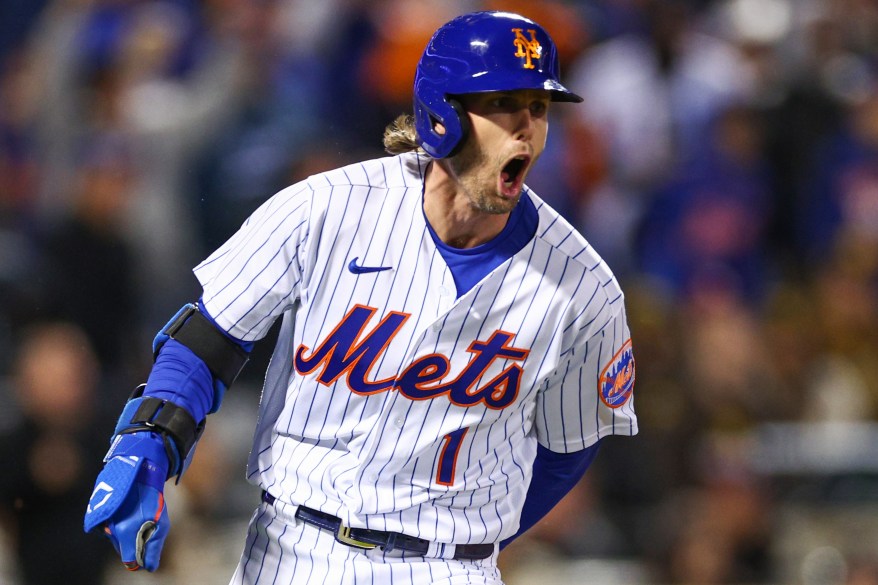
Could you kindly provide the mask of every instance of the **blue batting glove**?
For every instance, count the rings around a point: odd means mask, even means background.
[[[128,434],[116,435],[105,459],[106,465],[97,478],[84,519],[84,528],[87,533],[100,526],[113,545],[127,569],[134,571],[144,568],[152,572],[158,568],[161,550],[170,528],[170,522],[163,494],[168,465],[162,438],[154,433],[144,431]]]

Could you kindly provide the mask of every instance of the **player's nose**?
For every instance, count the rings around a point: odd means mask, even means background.
[[[515,129],[514,134],[517,140],[521,140],[528,141],[534,136],[535,119],[529,107],[524,107],[517,110],[515,120]]]

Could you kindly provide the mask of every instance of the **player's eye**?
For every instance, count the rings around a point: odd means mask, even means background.
[[[493,98],[490,103],[493,108],[500,110],[509,110],[514,109],[515,103],[513,99],[509,96],[504,95],[500,95]]]
[[[548,108],[548,103],[542,100],[538,100],[533,102],[529,105],[529,109],[532,116],[541,116],[545,114]]]

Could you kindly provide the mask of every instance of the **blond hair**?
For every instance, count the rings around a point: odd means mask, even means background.
[[[401,114],[385,128],[383,139],[383,143],[386,151],[391,155],[395,155],[413,151],[424,152],[419,144],[417,132],[415,126],[414,116],[410,114]]]

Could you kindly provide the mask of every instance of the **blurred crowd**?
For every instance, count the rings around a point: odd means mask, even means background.
[[[565,84],[585,98],[583,105],[552,108],[547,150],[527,183],[567,217],[608,261],[624,287],[637,360],[636,406],[642,431],[636,438],[609,440],[585,478],[550,517],[500,556],[508,585],[546,583],[878,585],[878,16],[875,0],[3,0],[0,12],[0,582],[30,584],[224,583],[232,573],[257,494],[242,478],[268,342],[263,343],[221,412],[213,417],[190,472],[167,494],[174,526],[159,575],[125,574],[101,536],[81,534],[81,516],[117,415],[130,392],[149,373],[151,338],[173,313],[200,293],[190,268],[231,235],[252,210],[276,191],[313,173],[381,154],[384,124],[411,108],[411,81],[419,54],[434,28],[461,12],[508,8],[544,24],[557,41]]]

